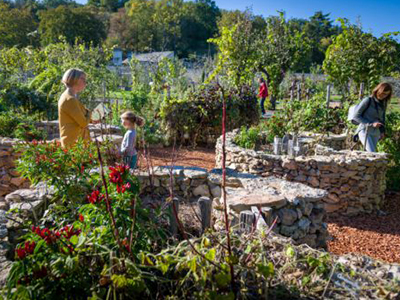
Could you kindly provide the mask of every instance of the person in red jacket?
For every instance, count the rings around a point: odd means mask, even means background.
[[[259,92],[258,96],[260,99],[260,103],[262,114],[263,115],[265,115],[266,111],[265,113],[264,103],[267,96],[268,98],[268,89],[265,81],[261,76],[259,79],[259,84],[260,84],[259,88]]]

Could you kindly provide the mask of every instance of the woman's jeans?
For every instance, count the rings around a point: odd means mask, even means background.
[[[136,169],[137,163],[137,153],[136,155],[130,156],[124,156],[123,160],[125,165],[127,165],[131,168],[129,169]]]
[[[377,144],[380,138],[381,134],[380,130],[377,128],[370,127],[367,131],[367,135],[365,129],[361,130],[358,134],[361,142],[366,150],[366,151],[371,152],[376,152]]]
[[[267,112],[265,112],[264,103],[266,98],[264,97],[263,99],[262,97],[260,101],[261,111],[263,115]]]

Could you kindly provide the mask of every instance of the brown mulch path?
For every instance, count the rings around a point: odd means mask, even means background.
[[[329,252],[339,255],[350,253],[364,254],[374,258],[393,263],[400,263],[400,193],[388,193],[386,197],[386,203],[382,210],[388,214],[384,216],[380,216],[375,213],[368,215],[363,215],[355,217],[329,217],[327,221],[329,232],[333,240],[327,243]],[[215,149],[199,148],[194,149],[184,148],[180,148],[175,159],[175,165],[201,167],[210,170],[215,167]],[[150,150],[153,166],[164,165],[170,165],[173,155],[173,151],[171,147],[169,148],[154,148]],[[139,158],[139,164],[141,168],[145,168],[145,163],[143,158]]]
[[[174,165],[181,166],[201,167],[211,171],[215,166],[215,149],[203,148],[198,147],[194,149],[188,148],[177,148],[177,151],[174,151],[172,147],[166,148],[150,148],[149,151],[151,159],[153,166],[167,166],[171,165],[173,159],[174,161]],[[143,156],[143,151],[139,151],[139,167],[142,169],[146,169],[146,162]]]
[[[386,196],[386,201],[382,210],[388,215],[382,216],[375,213],[367,215],[362,215],[355,217],[329,217],[327,222],[329,232],[333,239],[328,244],[328,248],[330,252],[340,255],[350,253],[364,254],[374,258],[393,263],[400,263],[400,193],[388,193]]]

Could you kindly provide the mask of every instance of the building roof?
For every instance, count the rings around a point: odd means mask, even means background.
[[[174,52],[172,51],[166,51],[162,52],[156,52],[144,53],[134,54],[135,57],[138,61],[143,62],[150,62],[155,63],[160,61],[161,59],[166,58],[173,58],[174,56]],[[128,59],[124,60],[124,63],[128,63]]]

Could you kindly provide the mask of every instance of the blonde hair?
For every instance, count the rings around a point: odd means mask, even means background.
[[[393,91],[392,86],[388,83],[379,83],[374,89],[372,93],[372,96],[377,99],[379,98],[377,96],[384,93],[390,93],[381,101],[385,101],[385,110],[390,102],[390,100],[392,96]]]
[[[145,122],[144,119],[136,115],[131,111],[127,111],[121,115],[121,119],[131,122],[133,124],[140,126],[140,127],[144,125]]]
[[[65,86],[69,88],[75,85],[82,76],[86,76],[86,73],[83,71],[79,69],[75,68],[71,68],[65,72],[62,78],[62,82]]]

